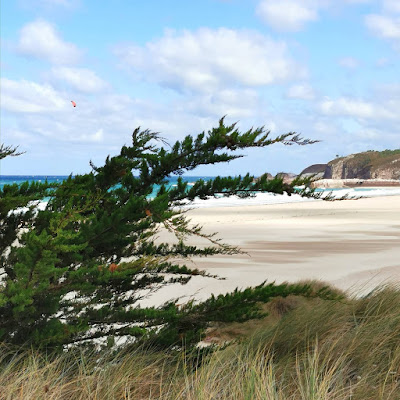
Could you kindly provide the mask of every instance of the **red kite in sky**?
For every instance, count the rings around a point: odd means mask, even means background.
[[[76,108],[76,103],[73,101],[71,101],[71,102],[74,108],[75,106]]]

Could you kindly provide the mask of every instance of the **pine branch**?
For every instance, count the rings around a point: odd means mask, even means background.
[[[1,144],[0,147],[0,160],[3,159],[8,156],[18,156],[23,154],[26,152],[17,152],[18,147],[6,146],[3,144]]]
[[[174,302],[157,309],[135,309],[137,301],[167,285],[187,283],[194,275],[212,276],[174,263],[176,259],[223,254],[231,255],[241,253],[239,248],[224,243],[213,234],[206,234],[200,225],[191,225],[183,210],[177,210],[173,207],[183,201],[222,195],[250,196],[257,192],[294,193],[294,185],[285,185],[281,179],[268,180],[265,175],[257,179],[249,174],[243,176],[212,179],[206,182],[201,180],[190,188],[180,177],[176,188],[167,188],[167,180],[173,174],[178,175],[201,166],[231,161],[243,157],[238,150],[256,147],[260,148],[277,143],[305,145],[315,143],[292,132],[274,138],[262,127],[240,132],[236,124],[226,125],[223,117],[216,128],[193,137],[189,136],[171,146],[157,133],[137,128],[132,135],[132,144],[121,149],[120,154],[114,157],[107,157],[103,166],[95,166],[91,161],[92,173],[70,177],[58,185],[42,184],[5,185],[0,191],[0,260],[5,272],[0,295],[0,341],[37,346],[44,344],[57,349],[76,341],[106,335],[136,334],[145,337],[156,326],[162,324],[165,328],[157,340],[170,345],[176,342],[176,333],[191,335],[193,340],[208,322],[222,317],[240,320],[257,316],[256,302],[268,299],[273,290],[261,288],[212,299],[203,305],[187,305],[181,310]],[[154,243],[156,234],[162,226],[175,235],[178,243]],[[209,246],[201,248],[187,244],[187,240],[194,236],[208,240]],[[51,197],[45,210],[38,210],[36,204],[45,197]],[[0,154],[17,155],[17,149],[1,146]],[[160,185],[155,198],[149,198],[155,185]],[[28,207],[20,213],[9,212],[19,207]],[[142,322],[146,332],[134,326]],[[122,257],[131,257],[131,262],[121,262]],[[128,324],[114,329],[109,324]],[[96,332],[88,332],[91,327],[96,327]],[[68,298],[74,291],[76,299]],[[18,247],[12,243],[18,238]]]

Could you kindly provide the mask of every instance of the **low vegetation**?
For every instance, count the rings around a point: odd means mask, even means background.
[[[172,349],[161,352],[151,348],[133,347],[119,352],[95,354],[74,351],[55,357],[32,351],[16,352],[13,348],[3,346],[0,375],[1,399],[132,399],[184,399],[197,400],[220,399],[323,400],[327,399],[378,400],[399,399],[400,387],[400,288],[385,287],[362,298],[345,297],[340,300],[327,300],[294,296],[274,299],[264,306],[270,315],[251,326],[252,322],[219,324],[207,332],[219,345],[189,353]]]

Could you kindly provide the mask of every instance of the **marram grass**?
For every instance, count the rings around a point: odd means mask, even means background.
[[[325,399],[378,400],[400,400],[400,288],[385,287],[364,298],[348,298],[339,302],[298,298],[277,299],[268,305],[270,316],[256,323],[250,321],[232,328],[232,324],[221,325],[209,331],[216,342],[220,338],[232,340],[230,344],[200,358],[199,354],[189,355],[179,352],[162,353],[143,348],[111,354],[86,354],[82,352],[71,352],[54,357],[36,353],[32,351],[19,353],[13,349],[1,347],[0,399],[32,400],[43,399],[161,399],[209,400],[213,399],[240,400],[321,400]],[[251,334],[246,334],[246,327]]]

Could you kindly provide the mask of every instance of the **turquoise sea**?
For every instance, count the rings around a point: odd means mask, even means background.
[[[43,182],[47,179],[48,182],[61,182],[65,179],[69,177],[67,176],[42,175],[0,175],[0,188],[7,184],[20,184],[27,181],[31,182],[34,181]]]
[[[249,199],[237,199],[235,195],[228,198],[222,199],[223,195],[217,196],[217,198],[204,201],[194,201],[199,206],[210,206],[222,204],[229,206],[244,204],[269,204],[306,201],[310,199],[294,195],[290,196],[284,195],[277,195],[270,193],[258,193],[257,198]],[[316,192],[323,192],[332,196],[339,198],[346,195],[353,197],[376,197],[383,196],[400,195],[400,188],[354,188],[350,189],[316,189]],[[0,175],[0,189],[6,184],[11,184],[15,183],[20,184],[26,181],[40,181],[44,182],[47,178],[47,182],[61,182],[69,176],[45,175],[14,175],[12,176]],[[183,176],[182,179],[187,182],[189,187],[195,183],[198,179],[208,180],[214,178],[210,176]],[[176,184],[179,176],[173,176],[168,179],[170,188]],[[155,186],[152,194],[148,195],[150,199],[155,196],[159,188]]]
[[[49,182],[61,182],[69,177],[68,176],[48,175],[0,175],[0,188],[7,184],[20,184],[27,181],[31,182],[34,181],[43,182],[47,180]],[[198,179],[208,180],[214,177],[198,176],[182,176],[183,181],[188,182],[189,186],[193,185]],[[177,184],[178,176],[174,176],[169,178],[168,177],[169,187]],[[153,192],[154,195],[158,189],[155,185]]]
[[[33,181],[43,182],[47,179],[48,182],[62,182],[63,180],[68,178],[68,176],[58,175],[0,175],[0,189],[6,184],[20,184],[26,181],[32,182]],[[194,184],[198,179],[207,180],[216,178],[212,176],[182,176],[182,179],[190,185]],[[179,176],[174,176],[169,178],[168,179],[170,187],[176,184]],[[359,192],[377,190],[369,188],[355,188],[352,190]],[[340,191],[344,189],[316,189],[317,192],[324,191]],[[154,189],[157,190],[157,188]]]

